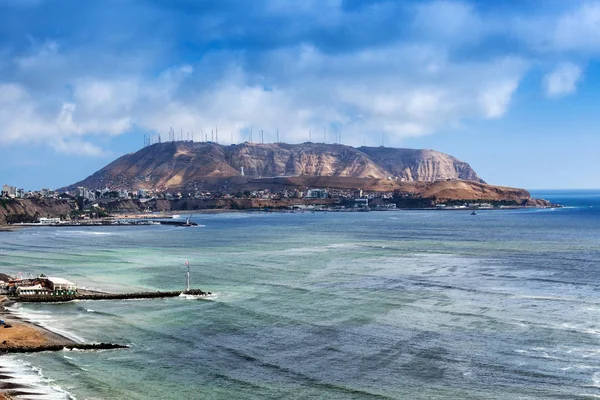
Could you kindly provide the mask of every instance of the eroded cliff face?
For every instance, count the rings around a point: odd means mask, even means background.
[[[323,176],[386,179],[391,177],[406,181],[420,181],[429,182],[460,179],[483,182],[468,164],[448,155],[431,150],[423,150],[361,147],[357,148],[336,144],[305,143],[301,144],[267,144],[245,143],[239,145],[223,146],[213,143],[169,142],[146,147],[137,152],[121,157],[86,179],[67,188],[72,189],[78,186],[96,189],[107,187],[114,189],[150,189],[165,190],[183,188],[207,178],[222,178],[240,176],[242,168],[246,177],[301,176]]]
[[[237,146],[232,146],[227,149],[229,164],[239,172],[243,166],[245,175],[261,177],[310,175],[319,176],[347,176],[365,178],[382,178],[388,173],[377,165],[365,154],[351,147],[338,145],[314,144],[310,143],[294,145],[284,144],[253,144],[249,143]]]
[[[407,181],[418,181],[431,182],[443,180],[464,180],[485,183],[468,164],[449,155],[432,150],[387,148],[381,147],[360,147],[359,150],[366,154],[377,164],[389,171],[391,174]]]
[[[7,223],[7,217],[12,216],[27,216],[31,218],[48,217],[52,218],[56,217],[67,216],[76,208],[75,204],[66,200],[44,199],[0,199],[0,225]]]

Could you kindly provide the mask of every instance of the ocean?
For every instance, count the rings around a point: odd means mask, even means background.
[[[0,233],[0,272],[62,276],[81,286],[109,291],[176,290],[185,288],[186,261],[190,262],[192,286],[215,294],[203,300],[181,298],[113,301],[84,301],[56,304],[21,304],[12,311],[79,341],[129,344],[130,350],[70,351],[0,357],[1,372],[30,387],[32,399],[376,399],[592,399],[600,396],[600,191],[542,191],[532,193],[567,207],[548,209],[464,211],[396,211],[357,213],[245,213],[195,214],[193,220],[201,226],[190,228],[168,226],[32,228]]]

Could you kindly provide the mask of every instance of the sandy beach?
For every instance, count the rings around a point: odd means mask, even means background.
[[[9,301],[5,296],[0,301],[1,310],[0,311],[0,319],[4,320],[5,325],[0,326],[0,352],[6,352],[16,348],[45,346],[50,345],[69,345],[74,343],[73,341],[34,324],[21,320],[11,315],[5,308]]]
[[[0,299],[0,319],[4,320],[5,325],[0,325],[0,355],[22,349],[28,349],[54,345],[63,346],[74,344],[71,340],[54,333],[34,324],[21,320],[13,316],[4,308],[10,302],[5,296]],[[27,393],[27,388],[17,384],[6,382],[12,377],[5,374],[2,367],[0,365],[0,400],[12,399],[11,395],[17,395]]]

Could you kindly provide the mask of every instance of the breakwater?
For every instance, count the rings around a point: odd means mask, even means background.
[[[0,352],[7,353],[28,353],[50,351],[61,351],[65,349],[70,350],[97,350],[120,349],[130,348],[128,347],[130,346],[110,343],[96,343],[92,344],[76,343],[70,344],[61,344],[39,345],[30,345],[8,346],[0,346]]]
[[[10,297],[10,300],[18,302],[37,303],[44,303],[65,302],[77,300],[115,300],[138,299],[147,299],[160,298],[177,297],[183,294],[197,296],[207,296],[212,293],[197,289],[193,289],[186,291],[171,291],[124,293],[97,293],[99,292],[72,295],[56,296],[50,296],[46,295],[40,296],[28,296]]]

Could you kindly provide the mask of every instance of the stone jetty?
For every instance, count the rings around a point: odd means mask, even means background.
[[[58,344],[36,345],[0,346],[0,352],[7,353],[29,353],[49,351],[61,351],[65,349],[70,350],[76,349],[79,350],[97,350],[120,349],[130,348],[126,345],[107,343],[94,343],[90,344],[82,343],[71,343],[69,344]]]
[[[207,296],[211,294],[211,292],[207,292],[197,289],[190,289],[192,290],[180,291],[168,291],[148,292],[126,293],[112,293],[94,292],[78,293],[73,295],[51,296],[46,295],[34,296],[22,296],[10,297],[10,300],[17,302],[38,303],[44,303],[65,302],[77,300],[115,300],[138,299],[149,299],[175,297],[182,295]]]

